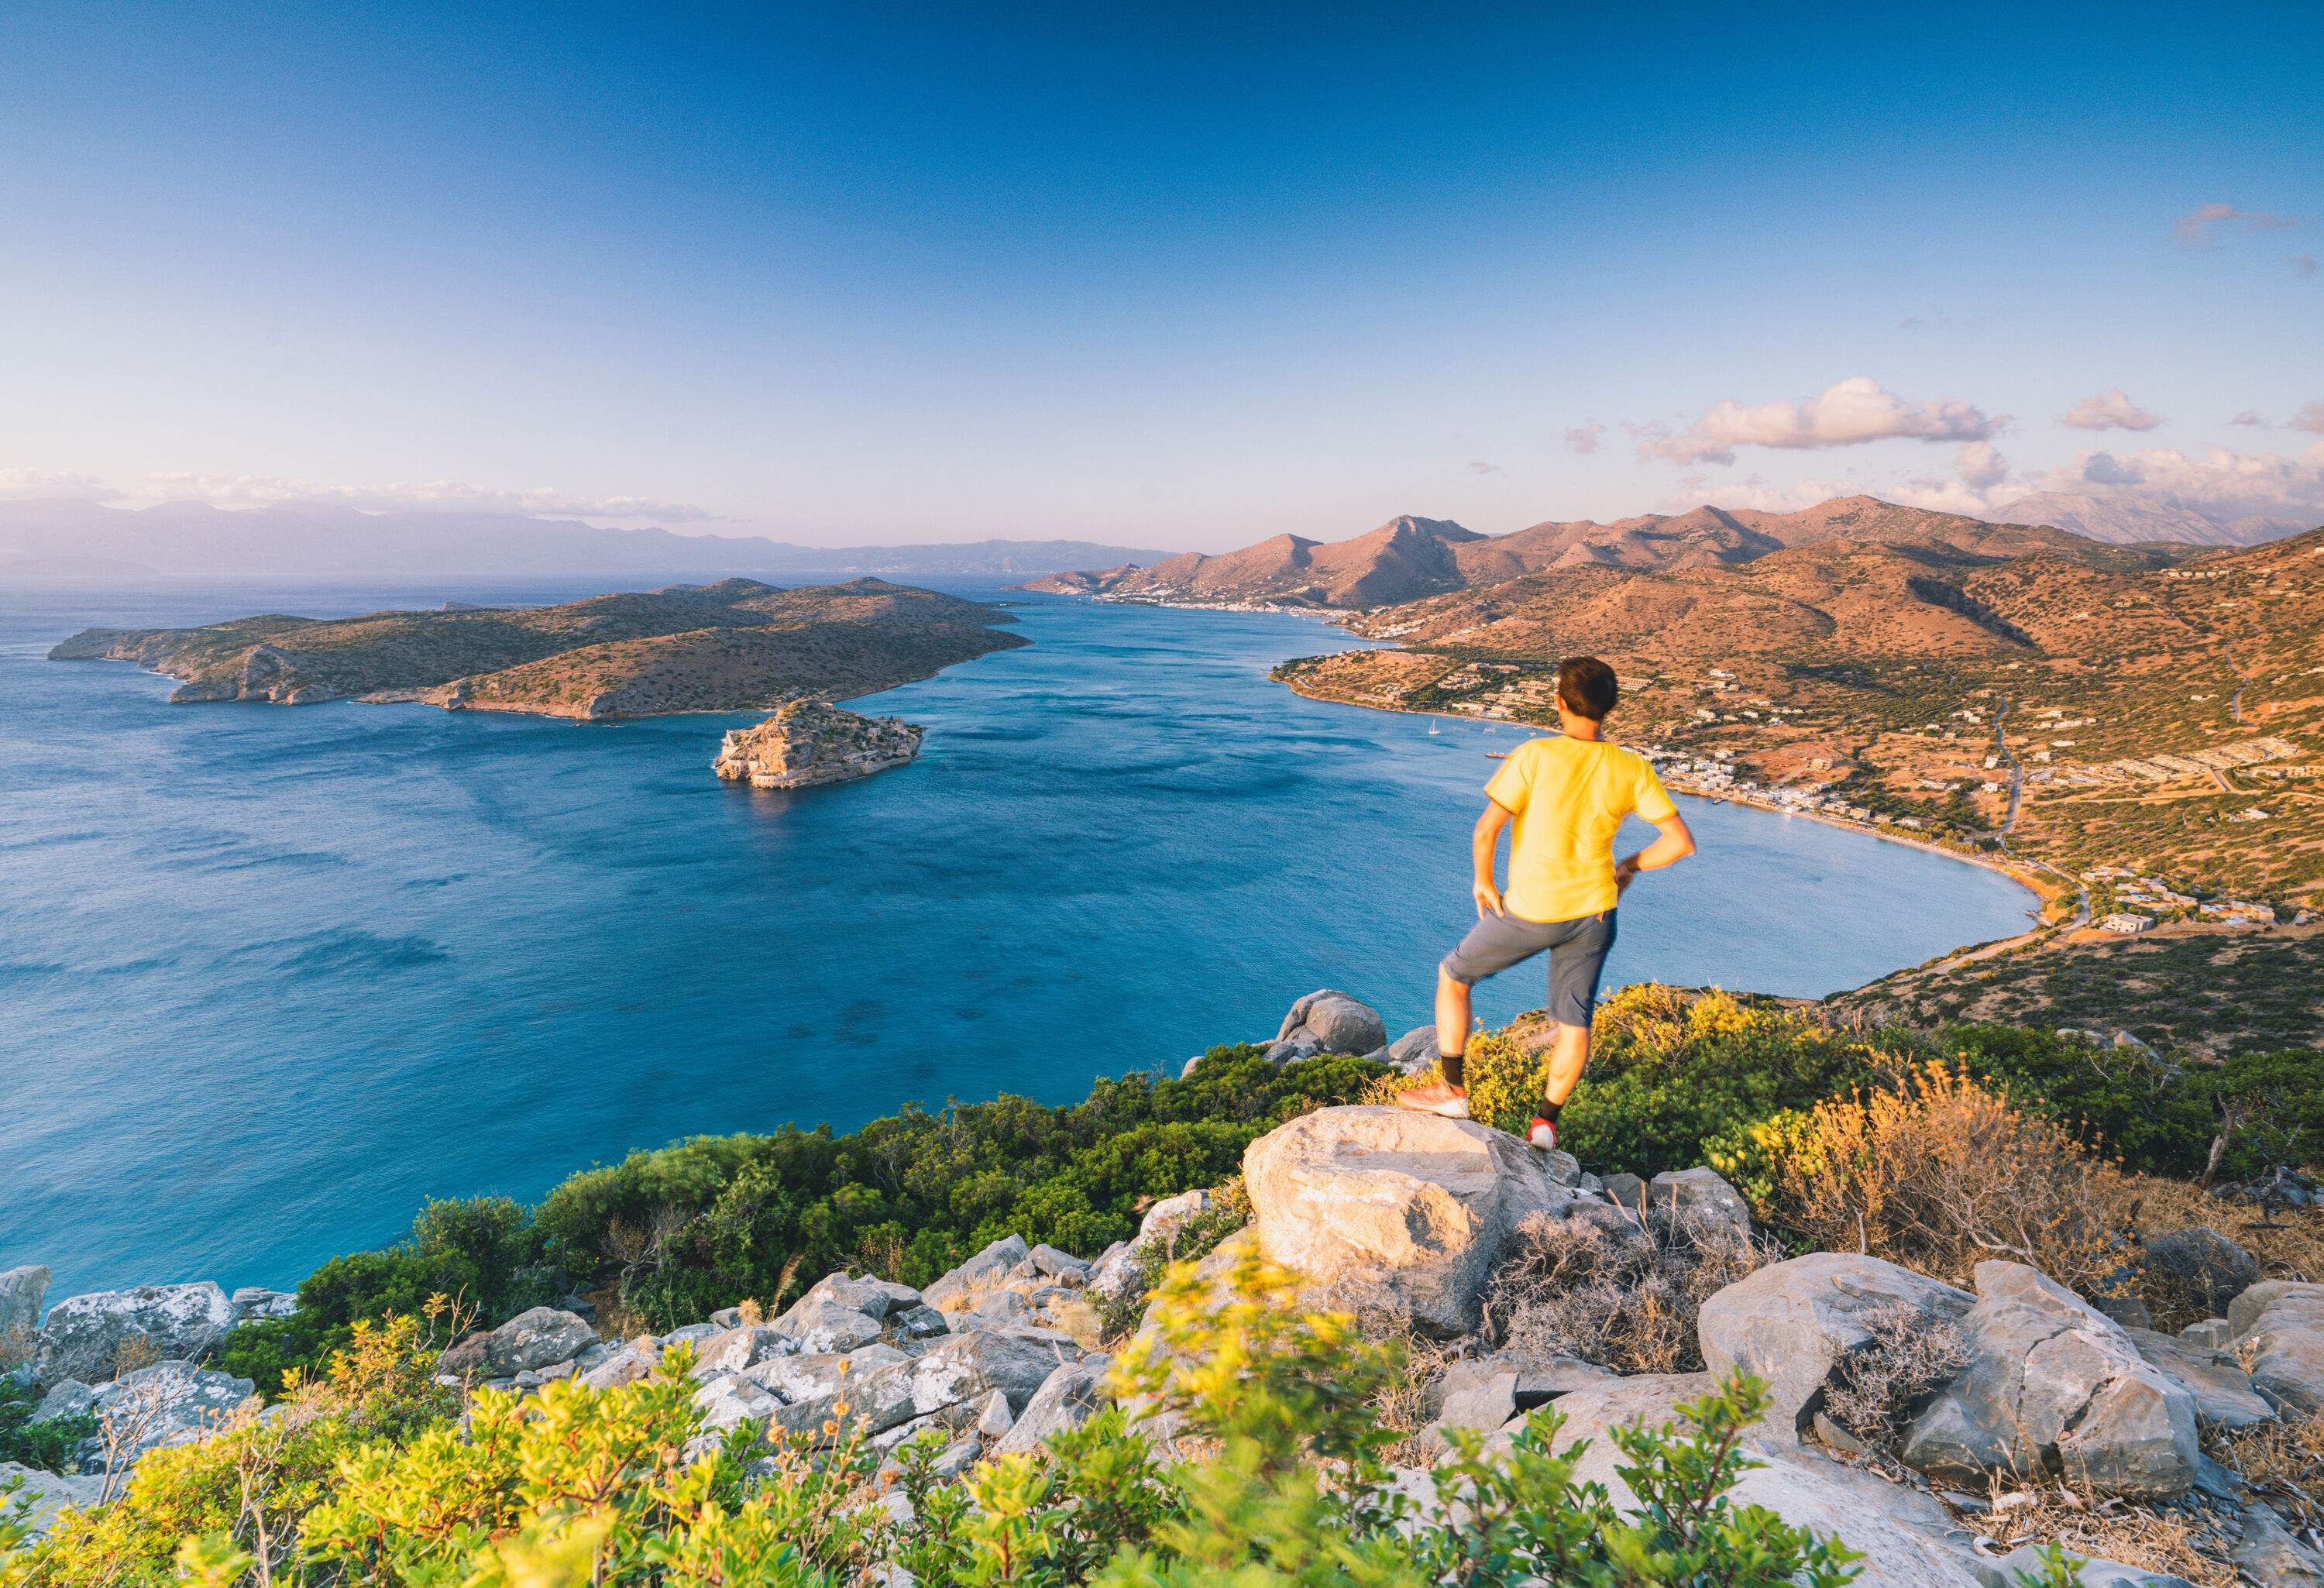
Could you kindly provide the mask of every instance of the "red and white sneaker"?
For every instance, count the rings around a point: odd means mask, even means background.
[[[1466,1120],[1471,1116],[1465,1090],[1452,1088],[1441,1082],[1425,1086],[1409,1089],[1397,1094],[1396,1101],[1403,1108],[1451,1119]]]
[[[1554,1122],[1536,1115],[1530,1122],[1526,1139],[1529,1146],[1545,1151],[1556,1149],[1557,1142],[1556,1130]]]

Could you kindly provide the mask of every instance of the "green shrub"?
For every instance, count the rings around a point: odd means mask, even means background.
[[[78,1444],[97,1433],[96,1417],[87,1413],[35,1423],[31,1419],[42,1397],[38,1391],[10,1378],[0,1378],[0,1463],[13,1463],[58,1473],[78,1471],[76,1454]]]
[[[618,1271],[624,1301],[664,1329],[752,1296],[770,1308],[827,1271],[853,1265],[908,1284],[925,1284],[993,1240],[1013,1233],[1088,1255],[1136,1233],[1138,1210],[1150,1199],[1217,1183],[1238,1170],[1247,1143],[1293,1115],[1357,1098],[1380,1067],[1352,1057],[1322,1057],[1278,1068],[1265,1063],[1255,1045],[1214,1048],[1191,1077],[1100,1080],[1084,1103],[1054,1108],[1010,1096],[933,1113],[911,1107],[845,1135],[788,1127],[768,1135],[698,1138],[575,1176],[552,1191],[537,1214],[547,1252],[574,1275]]]

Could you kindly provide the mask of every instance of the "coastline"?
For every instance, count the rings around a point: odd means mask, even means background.
[[[2061,883],[2044,876],[2034,863],[1967,853],[1930,840],[1902,836],[1876,826],[1785,806],[1742,793],[1710,794],[1673,783],[1671,793],[1711,802],[1738,804],[1771,814],[1817,822],[1842,830],[1921,850],[2004,875],[2034,895],[2044,909],[2071,891]],[[1302,689],[1295,681],[1277,680],[1305,699],[1397,715],[1424,716],[1472,725],[1480,719],[1469,715],[1346,700]],[[1975,946],[1983,950],[2017,942],[2053,928],[2039,921],[2030,931]],[[1512,721],[1507,724],[1513,728],[1538,732],[1537,725]]]

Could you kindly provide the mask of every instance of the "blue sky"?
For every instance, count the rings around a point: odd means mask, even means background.
[[[2324,512],[2324,7],[1962,7],[951,6],[706,9],[50,4],[0,9],[0,489],[14,494],[511,504],[824,542],[1055,534],[1215,549],[1286,530],[1333,538],[1410,511],[1501,531],[1547,517],[1611,516],[1704,500],[1779,506],[1840,487],[1974,508],[2025,490],[2126,477],[2212,506]]]

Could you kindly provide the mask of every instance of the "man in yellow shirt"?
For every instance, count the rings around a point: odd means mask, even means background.
[[[1509,754],[1487,786],[1488,805],[1474,831],[1472,847],[1477,924],[1441,964],[1436,993],[1437,1032],[1443,1081],[1399,1094],[1402,1106],[1450,1117],[1469,1117],[1463,1061],[1471,1017],[1471,986],[1546,950],[1550,955],[1548,1011],[1556,1025],[1542,1108],[1527,1130],[1532,1146],[1554,1149],[1557,1118],[1588,1062],[1592,1011],[1605,957],[1616,940],[1618,899],[1638,873],[1668,866],[1695,852],[1692,833],[1645,758],[1604,740],[1601,724],[1618,698],[1617,675],[1599,658],[1568,658],[1558,668],[1557,707],[1563,735],[1532,738]],[[1657,826],[1657,839],[1618,864],[1612,846],[1624,818],[1634,812]],[[1495,881],[1496,853],[1500,831],[1514,822],[1507,892]]]

